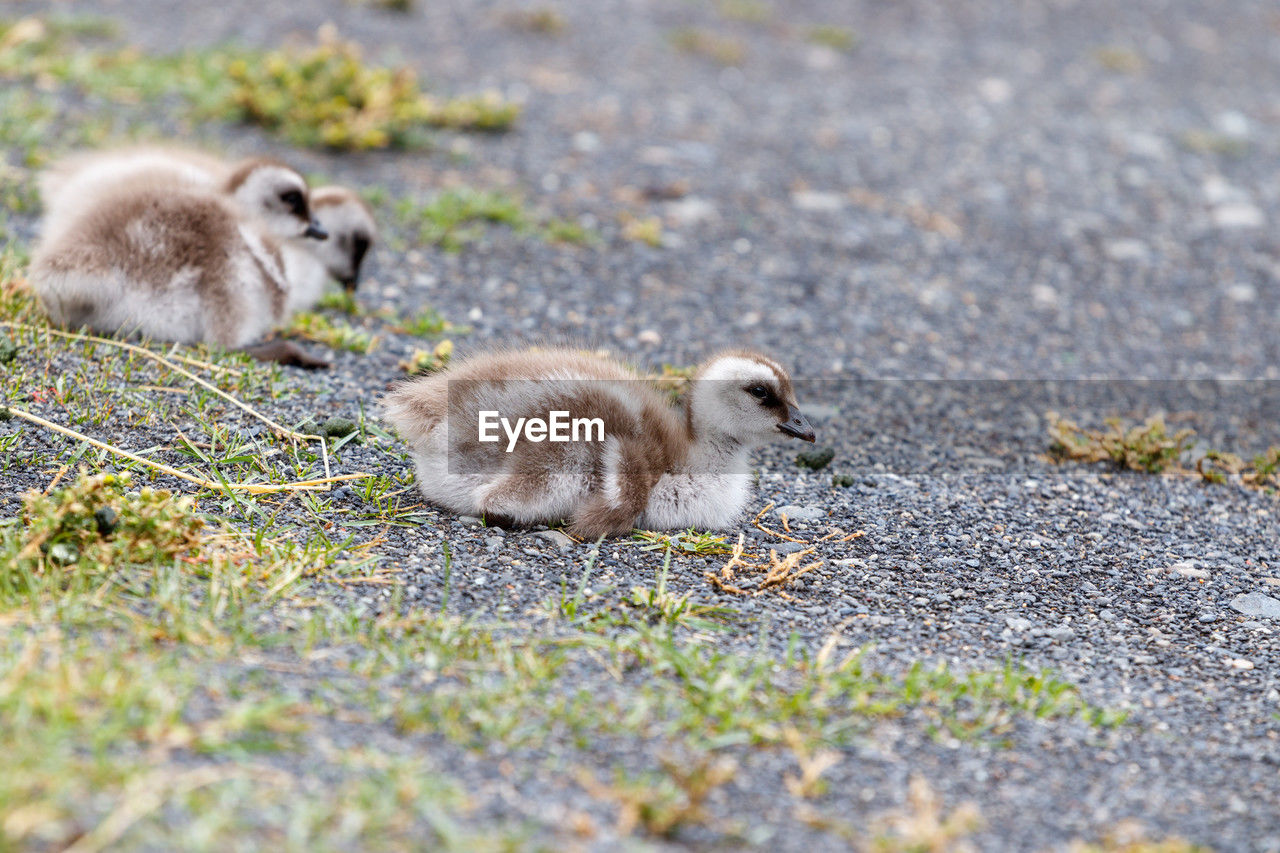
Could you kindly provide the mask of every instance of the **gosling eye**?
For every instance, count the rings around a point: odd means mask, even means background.
[[[754,397],[761,400],[765,400],[769,395],[768,389],[762,385],[756,385],[749,388],[748,392]]]
[[[305,216],[305,201],[301,191],[294,189],[290,189],[279,194],[279,198],[289,209],[294,214],[300,216]]]

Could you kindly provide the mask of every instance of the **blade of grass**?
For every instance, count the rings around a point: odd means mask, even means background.
[[[204,478],[193,475],[102,442],[17,408],[10,407],[5,410],[12,415],[124,458],[210,490],[219,491],[224,490],[224,485]],[[225,483],[225,489],[260,494],[316,489],[327,484],[368,478],[373,476],[364,472],[275,485],[247,483]]]

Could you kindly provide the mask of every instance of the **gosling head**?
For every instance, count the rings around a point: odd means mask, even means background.
[[[270,160],[254,159],[243,162],[232,172],[227,184],[227,189],[245,213],[262,223],[269,232],[283,239],[298,237],[325,240],[328,235],[322,226],[312,218],[307,184],[301,174],[284,164]]]
[[[324,186],[310,191],[311,213],[329,237],[324,243],[309,246],[311,251],[324,265],[329,275],[338,281],[346,291],[353,292],[358,284],[361,267],[367,253],[377,239],[377,228],[369,205],[353,191],[339,186]]]
[[[799,409],[789,374],[781,365],[761,354],[747,351],[738,351],[719,355],[704,363],[696,374],[690,390],[689,417],[695,435],[710,435],[725,438],[742,445],[753,446],[765,443],[780,433],[810,442],[816,441],[814,430]]]

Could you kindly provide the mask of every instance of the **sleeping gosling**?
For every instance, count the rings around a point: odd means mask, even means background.
[[[301,249],[289,311],[305,310],[319,301],[330,278],[336,279],[348,294],[357,290],[363,261],[379,236],[371,208],[357,193],[344,187],[329,185],[310,190],[310,203],[312,216],[329,237],[320,243],[306,238],[295,238],[289,242]]]
[[[40,242],[33,258],[29,279],[51,319],[68,328],[88,327],[99,332],[132,334],[185,343],[210,342],[229,348],[248,348],[284,319],[292,299],[291,283],[299,278],[306,254],[290,247],[297,238],[325,239],[324,230],[311,219],[306,182],[296,171],[276,161],[256,160],[242,164],[229,177],[222,192],[162,175],[139,174],[95,187],[88,204]],[[273,345],[253,354],[297,363],[302,351]]]
[[[701,365],[691,382],[683,415],[653,385],[617,362],[567,349],[501,351],[464,360],[442,372],[402,384],[386,400],[386,418],[413,448],[419,488],[428,501],[457,513],[482,516],[494,523],[509,525],[549,524],[569,518],[573,535],[587,539],[627,533],[632,529],[724,528],[738,519],[750,493],[749,452],[781,434],[812,442],[815,432],[798,408],[789,375],[777,362],[752,351],[723,352]],[[558,419],[562,439],[553,437]]]
[[[53,237],[103,190],[141,178],[170,180],[197,188],[225,190],[238,165],[199,150],[175,146],[147,145],[78,153],[60,160],[40,174],[39,185],[44,208],[42,231],[46,238]],[[292,287],[289,312],[308,309],[319,300],[331,276],[349,292],[356,288],[364,258],[377,239],[377,229],[370,207],[353,191],[341,186],[326,186],[310,190],[311,214],[331,238],[322,242],[305,238],[295,239],[292,244],[305,252],[297,260],[297,275]]]

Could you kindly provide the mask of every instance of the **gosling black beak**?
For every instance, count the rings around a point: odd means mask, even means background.
[[[339,279],[339,282],[346,293],[354,293],[358,287],[358,274],[350,276],[352,277]]]
[[[308,224],[303,236],[309,238],[320,240],[324,240],[328,238],[328,233],[317,221],[313,220]]]
[[[816,436],[813,428],[798,408],[788,405],[787,410],[787,420],[779,423],[778,429],[788,435],[809,442],[815,442]]]

